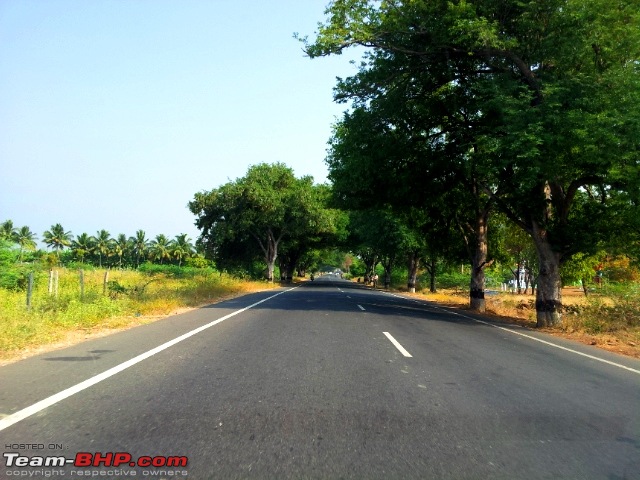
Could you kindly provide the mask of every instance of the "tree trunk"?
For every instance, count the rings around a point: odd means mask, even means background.
[[[275,262],[275,258],[267,261],[267,280],[269,283],[273,283],[274,281]]]
[[[514,276],[517,294],[522,294],[522,286],[520,280],[520,272],[522,268],[522,264],[520,259],[516,264],[516,270],[512,272]]]
[[[532,224],[532,238],[536,247],[539,261],[539,275],[537,281],[536,300],[537,327],[543,327],[557,325],[561,323],[562,300],[561,295],[560,253],[553,251],[547,235],[547,231],[543,229],[534,221]]]
[[[432,257],[430,260],[429,272],[430,276],[430,292],[432,293],[436,293],[436,259]]]
[[[408,260],[408,284],[407,284],[409,292],[415,293],[416,289],[417,279],[417,274],[419,266],[419,258],[417,252],[410,252]]]
[[[288,263],[288,266],[286,274],[286,280],[288,284],[294,283],[293,282],[293,273],[295,272],[295,268],[297,261],[298,263],[298,258],[295,258],[292,256],[287,263]]]
[[[263,243],[259,236],[255,234],[253,234],[263,251],[265,262],[267,266],[267,280],[270,284],[274,282],[275,263],[278,256],[278,245],[282,235],[277,240],[269,228],[266,234],[265,243]]]
[[[487,226],[488,210],[477,212],[476,218],[475,239],[476,239],[475,250],[473,253],[470,284],[470,308],[478,312],[485,312],[486,306],[484,291],[485,287],[485,276],[484,269],[487,263],[487,246],[488,230]]]
[[[275,264],[277,257],[277,245],[273,242],[271,238],[267,238],[267,248],[265,254],[265,261],[267,265],[267,280],[270,284],[274,282],[274,278]]]
[[[391,279],[391,274],[393,266],[394,255],[392,255],[387,257],[383,258],[382,263],[384,270],[384,288],[387,289],[390,287]]]
[[[586,278],[582,278],[581,281],[583,290],[585,297],[588,296],[588,287]]]

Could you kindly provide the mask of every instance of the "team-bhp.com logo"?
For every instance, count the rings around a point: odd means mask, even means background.
[[[125,452],[92,453],[86,452],[80,452],[76,454],[74,458],[68,458],[64,456],[23,456],[18,453],[10,452],[4,454],[6,467],[62,467],[67,465],[71,465],[75,467],[140,467],[144,468],[175,467],[186,467],[188,462],[188,457],[184,456],[142,456],[135,458],[130,454]]]

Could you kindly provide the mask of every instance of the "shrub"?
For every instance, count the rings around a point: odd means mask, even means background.
[[[469,274],[464,274],[456,272],[447,272],[445,273],[441,273],[436,278],[436,284],[437,288],[443,288],[448,289],[452,288],[457,289],[468,289],[470,280],[469,278]],[[421,282],[423,285],[428,284],[429,280],[428,274],[423,274],[421,277]]]

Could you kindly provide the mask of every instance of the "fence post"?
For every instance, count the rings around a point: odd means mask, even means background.
[[[79,270],[80,291],[80,299],[83,300],[84,296],[84,273],[82,269]]]
[[[32,297],[34,275],[32,271],[28,277],[27,294],[26,305],[28,310],[30,310]]]
[[[48,291],[49,295],[51,295],[53,291],[53,283],[54,273],[53,269],[50,269],[49,271],[48,286]]]
[[[105,272],[103,284],[103,295],[106,295],[107,289],[108,279],[109,275],[109,271],[108,268]]]

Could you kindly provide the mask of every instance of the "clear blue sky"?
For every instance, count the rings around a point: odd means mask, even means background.
[[[11,219],[16,227],[29,226],[41,240],[43,232],[57,222],[75,235],[106,229],[113,235],[144,229],[150,238],[162,232],[171,237],[186,232],[194,241],[198,234],[186,205],[196,192],[213,188],[244,175],[251,164],[282,162],[292,167],[298,176],[311,174],[319,184],[327,181],[324,160],[332,124],[345,108],[331,101],[336,76],[348,76],[356,71],[345,56],[311,60],[303,55],[300,43],[293,39],[293,32],[311,36],[323,19],[327,0],[62,0],[0,0],[0,222]]]

